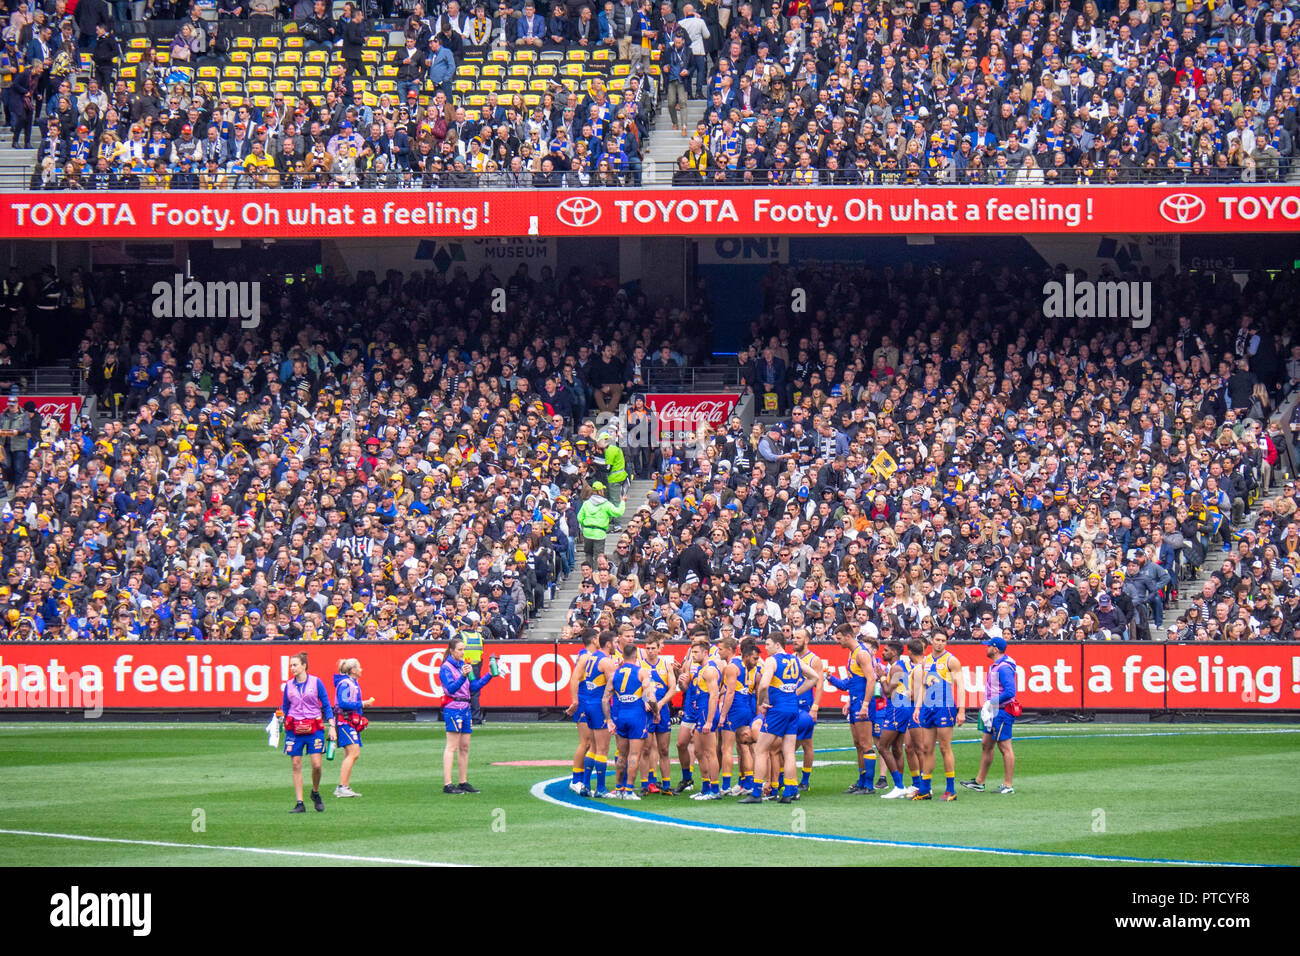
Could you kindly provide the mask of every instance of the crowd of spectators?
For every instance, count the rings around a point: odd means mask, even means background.
[[[452,87],[458,65],[498,47],[549,50],[609,47],[611,57],[619,45],[604,11],[593,21],[591,5],[557,6],[548,20],[535,13],[532,2],[502,3],[494,21],[481,3],[465,14],[453,0],[431,17],[418,1],[405,19],[382,23],[368,20],[360,4],[345,3],[337,21],[324,0],[294,6],[294,28],[306,51],[339,49],[341,62],[330,68],[324,82],[252,97],[217,91],[218,83],[199,77],[193,67],[224,65],[241,27],[225,16],[209,22],[193,4],[178,25],[165,64],[151,46],[125,79],[121,44],[103,0],[85,0],[78,10],[98,4],[106,16],[90,25],[65,17],[60,40],[43,10],[29,23],[23,12],[11,14],[5,37],[13,39],[0,61],[13,146],[30,146],[34,127],[40,134],[32,188],[57,189],[400,188],[613,185],[640,181],[643,150],[653,121],[657,85],[640,72],[627,76],[613,100],[600,77],[567,86],[556,76],[532,104],[522,91],[489,92],[483,105],[471,106]],[[377,93],[376,66],[362,61],[368,38],[401,30],[403,43],[379,47],[382,63],[395,71],[391,89]],[[88,38],[94,68],[82,82],[77,75],[78,51]]]
[[[1300,98],[1300,49],[1293,38],[1294,6],[1283,1],[1231,0],[1221,3],[1123,0],[1102,10],[1093,0],[1048,2],[845,2],[840,12],[821,0],[770,9],[741,1],[708,80],[706,116],[684,136],[690,137],[673,182],[828,184],[998,183],[1039,185],[1126,182],[1224,182],[1286,179],[1295,145],[1297,102]],[[690,83],[680,53],[670,58],[668,104],[681,95],[672,85]]]
[[[14,144],[41,132],[36,188],[407,188],[491,186],[586,187],[640,182],[649,131],[661,97],[685,146],[672,177],[675,184],[1095,184],[1121,182],[1249,182],[1287,179],[1294,154],[1300,98],[1300,38],[1295,38],[1295,0],[1145,0],[973,3],[962,0],[790,0],[765,6],[752,1],[594,0],[538,7],[528,0],[462,7],[457,0],[388,20],[398,10],[347,3],[338,19],[322,0],[277,5],[267,0],[219,0],[212,22],[193,4],[128,4],[80,0],[72,17],[61,0],[30,6],[11,2],[0,69]],[[275,24],[290,17],[309,48],[338,48],[342,59],[321,93],[299,91],[268,105],[232,101],[178,66],[226,63],[234,35]],[[599,82],[571,93],[557,83],[536,108],[517,92],[468,108],[452,81],[465,58],[500,48],[545,51],[604,48],[633,68],[628,88],[612,103]],[[150,51],[130,82],[120,82],[121,52],[114,17],[178,17],[166,67]],[[397,72],[396,92],[354,98],[353,77],[369,75],[362,57],[367,36],[404,29],[404,45],[382,48]],[[82,50],[90,51],[96,88],[77,87]],[[691,127],[682,110],[689,100],[704,100],[704,118]]]
[[[66,434],[47,435],[23,410],[5,410],[0,433],[18,432],[6,457],[7,500],[0,518],[5,634],[13,639],[268,639],[441,638],[471,610],[494,638],[518,637],[572,563],[577,496],[595,453],[593,428],[586,418],[607,361],[605,328],[634,327],[668,350],[673,362],[699,361],[710,324],[703,304],[684,311],[626,293],[600,268],[559,277],[522,268],[508,276],[425,273],[336,279],[329,271],[263,290],[264,320],[257,330],[214,330],[152,317],[147,276],[108,270],[22,282],[27,294],[6,299],[11,341],[23,346],[31,310],[48,303],[52,279],[61,327],[87,330],[76,353],[101,408],[121,413],[100,428],[81,417]],[[510,306],[504,315],[490,310],[495,288],[507,289]]]
[[[927,270],[773,270],[768,287],[770,312],[755,327],[753,348],[740,352],[741,378],[757,400],[772,390],[793,405],[789,426],[743,428],[738,418],[703,442],[699,460],[683,459],[675,448],[629,453],[634,471],[651,473],[657,487],[642,507],[633,502],[613,554],[582,570],[592,581],[572,604],[569,627],[630,625],[679,637],[698,624],[715,636],[811,626],[818,641],[847,620],[886,637],[928,636],[941,631],[958,640],[999,635],[1020,640],[1213,640],[1300,639],[1300,530],[1293,481],[1275,482],[1274,474],[1289,468],[1300,410],[1276,432],[1268,424],[1279,402],[1300,390],[1300,343],[1285,319],[1297,275],[1271,282],[1260,272],[1242,288],[1223,277],[1168,276],[1157,288],[1167,314],[1149,332],[1045,323],[1039,312],[1044,273],[985,273],[979,264],[960,274]],[[1203,588],[1203,598],[1172,622],[1164,611],[1213,551],[1233,553]],[[802,332],[780,308],[794,286],[812,290],[824,311]],[[1262,497],[1259,520],[1247,527],[1248,508]]]
[[[519,637],[563,577],[576,569],[583,580],[565,626],[600,624],[681,635],[692,625],[751,633],[810,624],[819,640],[845,620],[890,637],[944,631],[955,638],[1252,640],[1296,636],[1300,538],[1289,436],[1269,431],[1272,415],[1300,386],[1300,347],[1291,313],[1300,275],[1168,274],[1156,280],[1158,313],[1150,328],[1043,319],[1038,299],[1047,271],[972,264],[959,268],[773,267],[764,286],[768,302],[736,360],[745,390],[776,397],[787,422],[746,431],[737,419],[682,446],[647,448],[631,444],[652,364],[698,364],[710,355],[709,302],[702,288],[684,310],[628,293],[601,270],[468,276],[462,271],[337,277],[327,270],[263,293],[263,323],[251,331],[153,318],[144,277],[109,269],[31,281],[5,302],[11,342],[22,347],[30,309],[54,304],[61,328],[86,330],[76,353],[109,420],[46,435],[19,411],[6,410],[0,433],[35,434],[6,458],[7,498],[0,508],[0,598],[8,639],[439,639],[473,610],[495,638]],[[601,471],[601,434],[624,443],[628,472],[655,483],[591,562],[576,562],[577,510]],[[1232,555],[1181,621],[1168,620],[1164,609],[1213,551]],[[784,311],[795,283],[810,296],[807,315]],[[508,313],[491,311],[495,288],[507,289]],[[626,419],[604,415],[625,401]]]

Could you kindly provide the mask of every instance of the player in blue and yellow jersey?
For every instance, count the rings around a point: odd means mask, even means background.
[[[678,794],[686,793],[695,788],[692,771],[693,751],[693,739],[698,718],[698,694],[695,684],[695,677],[699,668],[689,650],[678,672],[678,684],[682,691],[682,711],[676,743],[681,773],[681,780],[674,792]]]
[[[869,699],[868,710],[872,725],[873,742],[878,755],[882,754],[880,747],[880,740],[885,721],[890,712],[889,699],[885,693],[885,682],[890,669],[883,659],[880,642],[876,636],[868,634],[862,640],[871,653],[876,678],[874,695]],[[877,766],[877,779],[874,786],[879,789],[887,785],[889,779],[885,774],[887,768],[882,757]]]
[[[799,628],[792,632],[792,652],[817,673],[819,679],[813,687],[799,696],[800,720],[796,735],[798,746],[802,749],[803,763],[799,785],[799,791],[808,791],[815,755],[813,744],[813,734],[815,730],[824,686],[825,663],[808,648],[812,633],[806,628]]]
[[[591,678],[600,653],[597,638],[598,634],[594,628],[585,628],[577,635],[583,646],[574,663],[570,684],[571,702],[565,710],[566,717],[573,717],[578,728],[579,740],[573,760],[570,790],[576,793],[582,793],[588,762],[594,763],[591,726],[586,717],[591,694],[585,687],[587,680]]]
[[[931,652],[922,659],[920,680],[914,690],[920,702],[918,717],[919,758],[921,765],[921,789],[912,799],[931,800],[932,777],[936,759],[936,742],[943,757],[946,785],[942,800],[955,801],[955,760],[952,749],[952,730],[965,722],[965,685],[960,663],[946,648],[948,635],[937,631],[931,638]]]
[[[904,786],[903,779],[904,753],[911,764],[911,743],[908,738],[913,714],[911,683],[913,662],[902,641],[888,641],[881,645],[882,655],[889,668],[885,683],[885,693],[889,702],[889,708],[881,735],[880,747],[894,785],[893,789],[881,796],[888,799],[909,798],[917,791]]]
[[[695,730],[694,739],[696,756],[700,764],[702,779],[701,791],[691,797],[698,800],[715,800],[721,797],[718,781],[718,732],[720,725],[722,689],[722,662],[714,656],[707,637],[699,636],[692,640],[691,655],[698,668],[693,682],[696,690],[698,721]]]
[[[619,663],[623,660],[624,651],[630,646],[636,648],[636,660],[638,664],[644,664],[644,659],[640,649],[636,647],[635,630],[630,624],[624,624],[617,627],[611,656]],[[617,754],[615,740],[615,735],[611,734],[610,743],[612,753],[610,759],[615,759],[616,771],[616,790],[610,792],[618,792],[624,787],[627,768],[616,761]],[[615,694],[610,703],[611,719],[611,729],[617,720],[620,698]]]
[[[607,756],[611,731],[601,704],[608,681],[617,667],[617,661],[609,655],[614,639],[613,632],[599,632],[589,628],[581,632],[584,648],[575,666],[570,688],[572,701],[565,713],[574,716],[579,728],[580,745],[574,760],[575,775],[580,759],[583,765],[582,777],[570,783],[570,789],[585,795],[591,795],[591,776],[595,772],[597,784],[594,796],[606,796]]]
[[[729,712],[734,696],[734,682],[738,673],[739,661],[737,657],[739,642],[733,635],[729,635],[718,640],[716,648],[720,673],[720,695],[718,725],[719,729],[717,751],[719,770],[719,789],[722,796],[728,795],[731,788],[732,773],[735,761],[735,733],[729,729]]]
[[[672,662],[661,654],[663,641],[666,635],[661,632],[652,632],[647,636],[643,649],[643,664],[650,669],[654,688],[654,697],[658,707],[658,718],[649,725],[647,742],[642,748],[638,776],[645,780],[642,789],[642,794],[660,794],[673,795],[670,780],[670,745],[671,731],[669,702],[676,689],[676,674]],[[659,774],[656,778],[656,764]]]
[[[785,651],[778,631],[767,636],[766,648],[769,655],[764,662],[758,686],[756,709],[763,719],[755,751],[755,778],[751,792],[740,799],[739,803],[762,803],[765,778],[778,759],[773,752],[779,747],[780,761],[784,766],[784,784],[778,800],[785,804],[799,798],[798,786],[794,781],[796,740],[799,716],[798,696],[820,682],[820,675],[798,657]]]
[[[732,796],[739,796],[754,789],[754,744],[761,726],[755,701],[758,694],[758,680],[763,668],[763,653],[754,637],[746,637],[740,644],[740,650],[723,670],[723,683],[731,687],[731,696],[723,695],[723,754],[729,758],[729,741],[735,741],[737,758],[740,763],[740,782],[729,790]],[[727,770],[723,769],[723,792],[727,792]],[[735,674],[729,674],[730,669],[735,669]]]
[[[601,704],[607,720],[612,720],[618,749],[619,785],[611,796],[626,800],[640,801],[629,772],[639,765],[642,747],[647,735],[649,726],[659,715],[650,669],[638,662],[640,651],[635,644],[628,644],[623,649],[622,660],[605,687]],[[617,717],[613,715],[611,704],[616,697],[619,702]]]
[[[874,662],[869,647],[858,640],[856,629],[851,625],[846,624],[836,628],[835,635],[841,647],[848,651],[847,676],[843,679],[828,674],[827,680],[839,690],[847,692],[849,696],[846,712],[858,757],[859,775],[857,781],[844,792],[851,794],[870,794],[875,792],[874,784],[876,761],[869,701],[873,700],[876,682]]]

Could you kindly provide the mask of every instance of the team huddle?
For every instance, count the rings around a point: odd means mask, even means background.
[[[639,647],[630,628],[611,631],[585,630],[570,686],[572,701],[566,712],[578,722],[579,744],[574,757],[570,790],[583,796],[635,800],[650,794],[683,794],[696,789],[693,768],[697,762],[702,780],[692,799],[715,800],[730,795],[750,804],[773,800],[789,804],[810,788],[815,754],[813,740],[825,683],[849,695],[845,709],[857,754],[858,777],[845,793],[871,795],[891,784],[884,799],[933,800],[932,777],[941,754],[946,784],[941,800],[956,800],[952,731],[966,721],[966,686],[960,662],[946,647],[946,637],[937,634],[930,640],[880,641],[847,624],[835,629],[834,636],[848,655],[845,678],[837,677],[809,647],[810,631],[799,627],[790,634],[790,651],[779,633],[766,638],[726,636],[712,644],[703,628],[692,632],[689,657],[678,665],[661,655],[665,634],[651,633]],[[979,773],[962,786],[981,792],[996,747],[1004,757],[1003,795],[1013,793],[1012,726],[1020,710],[1016,695],[1016,666],[1000,637],[984,642],[991,664],[979,721],[984,740]],[[681,718],[676,743],[682,777],[675,789],[670,782],[670,698],[682,690]],[[607,789],[610,737],[617,743],[614,789]]]

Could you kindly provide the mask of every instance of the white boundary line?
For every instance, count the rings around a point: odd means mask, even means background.
[[[1027,857],[1109,863],[1128,863],[1207,867],[1260,867],[1264,864],[1127,857],[1060,852],[991,848],[878,840],[848,836],[796,833],[663,819],[657,815],[649,816],[635,810],[627,812],[601,806],[598,800],[591,805],[568,802],[554,798],[545,792],[546,786],[566,781],[565,776],[539,782],[530,789],[530,794],[539,800],[568,809],[573,809],[638,823],[645,823],[724,835],[774,837],[827,843],[877,847],[889,849],[913,849],[1014,857]]]
[[[10,835],[100,843],[247,853],[264,855],[298,857],[342,861],[426,867],[457,867],[463,864],[395,858],[375,857],[321,852],[200,844],[189,844],[174,842],[114,838],[23,830],[0,829],[0,835]]]

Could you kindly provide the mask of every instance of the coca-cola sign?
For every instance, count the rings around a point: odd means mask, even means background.
[[[82,396],[21,396],[16,400],[20,406],[25,406],[29,400],[36,406],[36,410],[45,418],[53,417],[59,421],[61,430],[68,431],[81,410],[83,402]],[[11,400],[7,394],[0,397],[0,414],[7,409]]]
[[[734,393],[721,394],[653,393],[646,396],[647,405],[658,419],[658,429],[664,441],[679,442],[693,437],[703,424],[716,431],[724,429],[727,418],[738,401],[739,395]]]

